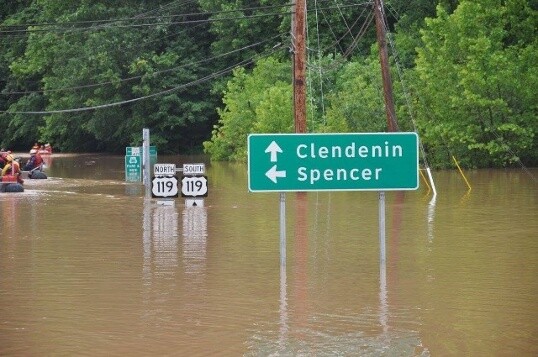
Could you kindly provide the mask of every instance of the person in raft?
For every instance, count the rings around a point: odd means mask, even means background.
[[[43,162],[43,160],[41,156],[36,149],[32,149],[31,151],[30,149],[30,159],[28,160],[23,168],[23,171],[31,171],[41,166]]]
[[[5,158],[5,152],[0,151],[0,175],[1,177],[1,172],[7,162]]]
[[[16,176],[17,178],[17,182],[21,184],[24,182],[20,176],[20,167],[19,163],[15,160],[11,154],[4,153],[3,158],[6,162],[6,163],[1,172],[2,176],[10,175],[12,176]]]

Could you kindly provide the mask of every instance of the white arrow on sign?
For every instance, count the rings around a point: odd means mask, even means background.
[[[272,162],[276,162],[277,160],[277,153],[282,153],[283,151],[275,141],[272,141],[267,148],[266,147],[265,153],[270,153],[270,161]]]
[[[272,168],[267,171],[265,175],[272,181],[275,183],[277,183],[277,178],[281,178],[286,177],[286,172],[285,170],[281,171],[277,171],[277,167],[275,164]]]

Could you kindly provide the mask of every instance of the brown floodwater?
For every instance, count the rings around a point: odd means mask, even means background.
[[[418,191],[386,193],[387,265],[380,264],[377,192],[309,192],[306,196],[286,193],[286,266],[280,266],[279,193],[248,193],[246,164],[205,162],[210,190],[203,207],[185,207],[183,199],[177,197],[173,206],[160,205],[153,199],[145,199],[142,185],[124,182],[124,156],[54,154],[46,169],[48,180],[26,180],[24,193],[0,193],[0,356],[120,356],[339,356],[537,356],[538,348],[538,169],[476,170],[465,172],[473,189],[469,191],[458,171],[433,171],[438,194],[435,199],[423,181]],[[159,163],[204,162],[205,157],[159,156]]]

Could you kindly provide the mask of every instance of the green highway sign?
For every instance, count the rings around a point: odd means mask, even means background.
[[[126,156],[142,156],[142,152],[143,148],[141,147],[126,147]],[[149,146],[149,150],[150,156],[157,156],[157,151],[156,146]]]
[[[253,192],[320,191],[373,190],[377,191],[392,190],[416,190],[419,184],[418,157],[418,137],[416,133],[408,132],[393,132],[389,133],[304,134],[251,134],[248,138],[248,189]]]
[[[143,147],[126,147],[125,164],[125,178],[127,182],[138,182],[142,181],[142,163]],[[157,151],[156,146],[149,146],[150,161],[150,165],[154,165],[157,160]]]
[[[141,156],[135,155],[125,155],[125,178],[127,182],[140,182],[142,179],[141,160]]]

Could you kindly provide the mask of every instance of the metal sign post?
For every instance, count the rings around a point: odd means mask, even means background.
[[[286,267],[286,215],[285,217],[286,205],[285,203],[286,199],[286,195],[283,191],[280,194],[280,263],[281,267]]]
[[[380,262],[385,263],[386,259],[386,249],[385,218],[385,192],[381,191],[379,194],[379,233],[380,255]]]
[[[145,198],[151,198],[151,190],[150,169],[150,154],[149,150],[150,142],[150,134],[149,129],[145,128],[143,130],[143,183],[145,186]]]
[[[248,136],[248,189],[252,192],[280,192],[280,241],[281,265],[285,263],[285,192],[322,191],[379,191],[379,231],[380,259],[383,264],[386,260],[385,227],[385,191],[416,190],[419,186],[419,176],[418,163],[419,155],[417,134],[413,132],[391,132],[387,133],[300,134],[252,134]]]

